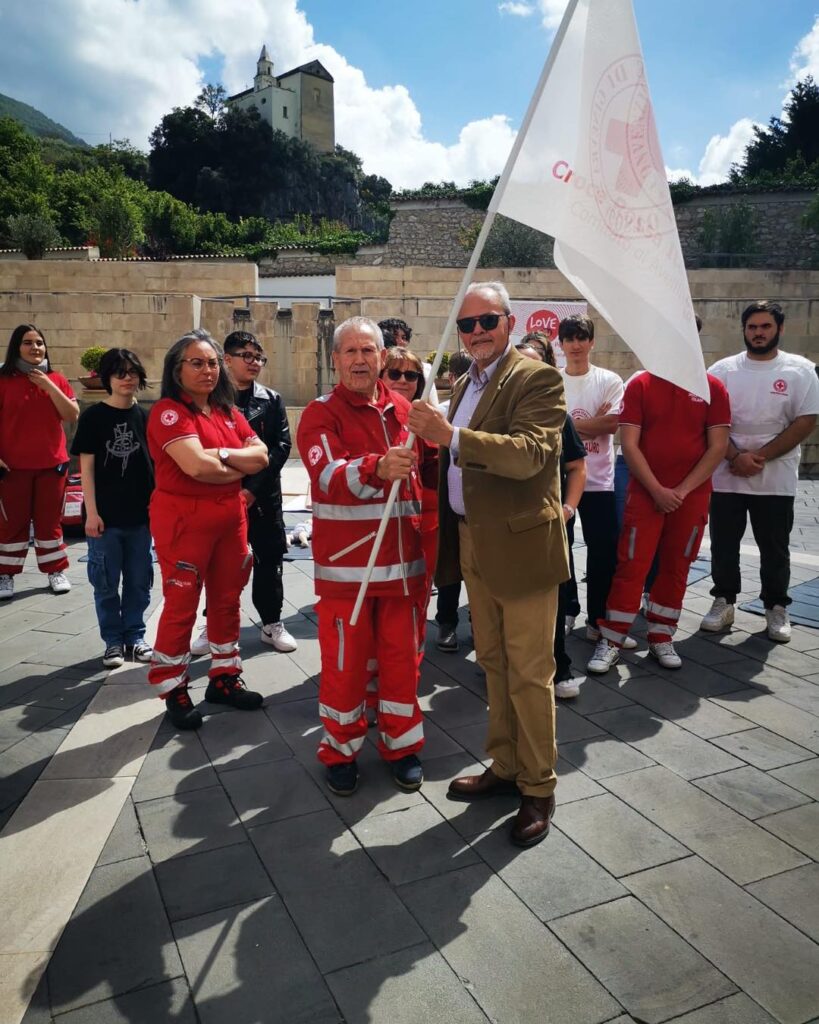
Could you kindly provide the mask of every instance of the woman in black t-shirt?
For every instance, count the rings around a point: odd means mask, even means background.
[[[100,363],[99,376],[109,397],[82,412],[70,451],[79,456],[86,513],[85,529],[88,540],[88,577],[93,587],[98,622],[104,646],[103,665],[112,668],[122,665],[126,656],[141,662],[150,662],[153,650],[145,641],[144,613],[148,607],[153,576],[148,506],[155,480],[146,442],[146,412],[137,404],[136,393],[147,386],[146,372],[138,357],[128,349],[109,349]]]

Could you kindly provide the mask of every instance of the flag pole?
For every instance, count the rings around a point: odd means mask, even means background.
[[[537,107],[538,100],[546,83],[579,0],[569,0],[560,25],[554,39],[529,105],[489,204],[486,215],[452,305],[427,379],[420,400],[427,401],[442,360],[448,339],[492,227],[500,200]],[[356,626],[375,563],[400,486],[400,480],[395,480],[392,484],[385,507],[350,618],[350,626]],[[403,446],[409,448],[415,443],[415,435],[411,432]]]

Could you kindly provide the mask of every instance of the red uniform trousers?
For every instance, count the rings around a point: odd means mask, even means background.
[[[319,696],[319,713],[325,730],[318,749],[318,759],[327,765],[354,761],[366,738],[365,691],[372,672],[370,665],[377,656],[378,670],[378,750],[384,760],[392,761],[417,752],[424,743],[422,715],[417,701],[419,620],[422,614],[421,602],[401,595],[365,597],[357,624],[351,627],[349,619],[356,600],[352,597],[321,597],[317,604],[319,637],[322,663]]]
[[[421,528],[421,540],[422,550],[426,565],[426,571],[422,609],[419,616],[417,648],[419,669],[424,656],[427,610],[431,592],[438,549],[438,526],[437,495],[435,508],[422,511]],[[377,657],[368,662],[368,680],[366,688],[366,706],[369,711],[377,708],[379,697],[378,671],[379,667]]]
[[[45,574],[60,572],[68,568],[69,563],[62,534],[61,522],[66,476],[51,468],[39,470],[14,469],[6,473],[0,481],[0,574],[13,576],[23,572],[30,536],[30,522],[34,521],[35,549],[38,568]]]
[[[646,615],[649,643],[660,643],[670,641],[676,631],[686,587],[689,567],[698,554],[707,520],[710,493],[707,489],[692,493],[675,512],[664,514],[656,510],[653,500],[643,488],[632,481],[628,490],[622,530],[619,539],[617,569],[608,595],[606,619],[598,622],[601,635],[616,645],[621,646],[639,609],[644,582],[656,552],[659,556],[659,571],[650,592]]]
[[[158,696],[164,697],[174,689],[187,683],[191,634],[195,623],[202,586],[207,588],[207,631],[212,659],[209,676],[229,675],[238,676],[242,668],[239,651],[240,595],[250,575],[252,561],[247,542],[247,520],[244,502],[238,494],[198,498],[154,492],[150,508],[151,527],[162,574],[164,605],[158,627],[148,679]]]

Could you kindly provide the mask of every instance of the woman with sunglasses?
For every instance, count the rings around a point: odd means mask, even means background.
[[[114,668],[122,665],[126,657],[149,663],[153,650],[145,641],[144,615],[149,603],[153,576],[148,507],[154,484],[153,466],[148,455],[146,437],[147,413],[137,404],[137,392],[147,387],[147,374],[137,355],[128,349],[112,348],[102,356],[98,374],[108,397],[84,410],[80,417],[70,452],[79,457],[86,513],[85,528],[88,545],[88,578],[92,585],[99,628],[105,648],[102,660],[105,667]]]
[[[12,599],[14,592],[14,577],[23,571],[29,545],[30,525],[33,520],[36,558],[39,570],[48,576],[49,587],[55,595],[69,592],[72,586],[63,572],[69,565],[62,534],[61,521],[68,457],[63,423],[75,423],[80,412],[68,379],[52,370],[43,333],[34,324],[24,323],[12,330],[4,362],[0,368],[0,599]]]
[[[234,390],[226,371],[222,350],[205,330],[194,330],[177,341],[165,356],[160,399],[151,410],[148,423],[148,444],[156,469],[156,488],[151,499],[150,520],[163,579],[164,605],[157,632],[149,677],[155,693],[165,700],[169,719],[179,729],[197,729],[202,723],[201,713],[193,706],[187,690],[191,635],[203,585],[207,590],[207,630],[212,658],[205,700],[247,710],[261,707],[262,695],[245,689],[239,652],[240,596],[250,574],[251,556],[248,550],[246,507],[240,493],[243,478],[268,466],[267,448],[234,405]]]

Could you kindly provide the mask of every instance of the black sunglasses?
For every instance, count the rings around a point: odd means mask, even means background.
[[[486,331],[491,331],[497,327],[501,316],[510,316],[506,313],[496,314],[483,314],[477,317],[465,317],[457,320],[456,324],[459,331],[464,334],[470,334],[474,332],[476,324],[480,324],[481,328]]]
[[[409,370],[402,371],[397,369],[389,369],[385,371],[390,380],[398,382],[402,377],[409,382],[417,382],[422,376],[421,371]]]

